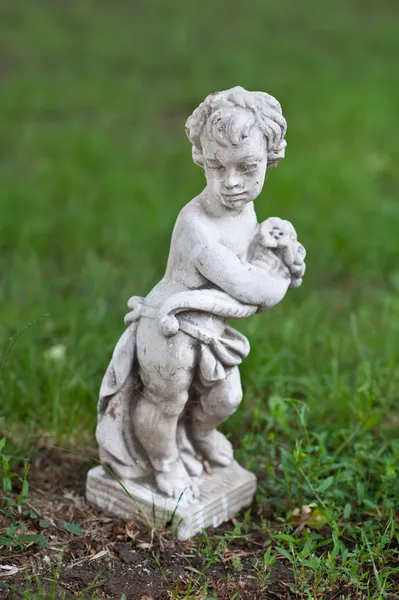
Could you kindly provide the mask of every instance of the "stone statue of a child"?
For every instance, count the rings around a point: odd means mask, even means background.
[[[131,311],[125,318],[127,328],[116,347],[101,388],[97,432],[101,460],[125,481],[137,479],[150,472],[154,475],[157,489],[167,496],[177,498],[183,493],[189,501],[199,496],[197,480],[203,469],[201,458],[215,465],[228,466],[233,460],[232,444],[216,428],[236,411],[243,397],[238,366],[249,351],[249,343],[245,337],[226,324],[226,319],[243,318],[273,307],[283,299],[288,289],[301,284],[305,269],[305,252],[291,224],[274,217],[258,225],[254,204],[263,187],[266,171],[284,157],[286,124],[280,105],[271,95],[236,87],[223,92],[210,94],[187,121],[186,132],[192,144],[194,162],[205,170],[206,188],[181,210],[174,228],[165,275],[145,298],[133,297],[128,304]]]

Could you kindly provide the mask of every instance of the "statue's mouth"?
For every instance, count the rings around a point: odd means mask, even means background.
[[[223,202],[226,207],[232,210],[239,211],[245,207],[250,200],[246,192],[243,192],[235,194],[227,195],[223,195]]]
[[[229,204],[242,203],[240,202],[246,201],[247,195],[247,193],[243,191],[243,192],[236,193],[232,194],[223,194],[223,197],[225,201]]]

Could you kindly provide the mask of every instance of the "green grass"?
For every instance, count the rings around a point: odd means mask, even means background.
[[[238,324],[251,340],[252,352],[241,369],[245,394],[243,405],[224,429],[240,440],[239,458],[250,468],[269,475],[259,483],[258,502],[272,507],[274,518],[289,523],[292,509],[315,501],[333,530],[340,558],[334,569],[371,598],[386,598],[398,569],[396,508],[398,494],[399,298],[399,268],[397,259],[399,130],[396,93],[399,11],[394,2],[326,1],[252,0],[244,6],[239,0],[104,2],[3,1],[0,16],[0,135],[2,142],[0,153],[0,343],[4,353],[0,377],[0,426],[6,433],[22,422],[33,435],[44,433],[76,444],[93,439],[98,386],[122,326],[128,297],[145,294],[163,274],[171,231],[178,210],[202,188],[202,172],[191,163],[191,150],[184,134],[184,120],[209,91],[236,85],[268,91],[281,101],[288,122],[287,157],[270,175],[257,205],[260,219],[274,214],[292,220],[309,254],[305,284],[271,312]],[[311,573],[327,572],[324,564],[303,565],[319,541],[285,542],[298,584]],[[343,562],[341,543],[350,548],[349,563]]]

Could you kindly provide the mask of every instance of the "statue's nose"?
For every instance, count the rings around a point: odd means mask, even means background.
[[[237,172],[233,170],[230,170],[226,172],[224,180],[224,184],[227,189],[232,189],[240,184],[240,180],[239,176]]]

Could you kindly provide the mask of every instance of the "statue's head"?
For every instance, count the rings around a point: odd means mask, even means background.
[[[246,204],[254,200],[261,193],[267,168],[273,167],[284,157],[286,124],[279,102],[267,93],[259,92],[249,92],[238,86],[225,91],[212,93],[199,106],[186,122],[186,132],[192,144],[193,161],[204,169],[209,190],[214,198],[230,208],[239,210]]]

